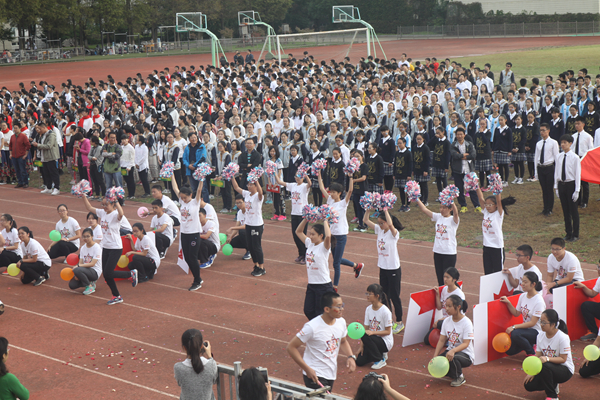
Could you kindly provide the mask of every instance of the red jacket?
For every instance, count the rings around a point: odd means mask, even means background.
[[[12,158],[19,158],[25,156],[29,150],[31,146],[27,135],[23,133],[15,134],[11,137],[9,144],[9,149],[12,153]]]

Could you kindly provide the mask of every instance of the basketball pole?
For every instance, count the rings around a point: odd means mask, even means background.
[[[352,6],[354,10],[356,10],[358,14],[358,19],[343,10],[338,8],[339,12],[346,17],[344,20],[334,21],[332,22],[348,22],[359,23],[367,28],[366,37],[367,35],[367,56],[370,57],[371,55],[371,44],[373,47],[373,51],[374,57],[377,57],[376,41],[378,45],[385,60],[386,56],[382,46],[373,27],[369,23],[365,21],[360,18],[360,10],[356,7]],[[339,6],[333,6],[334,10]]]

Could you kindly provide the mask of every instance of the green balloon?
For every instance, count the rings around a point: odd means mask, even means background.
[[[542,363],[540,359],[536,356],[528,356],[523,362],[522,367],[524,371],[527,375],[534,376],[540,373],[542,369]]]
[[[226,243],[227,239],[227,235],[223,233],[220,233],[219,236],[221,245],[224,245]]]
[[[356,340],[360,339],[364,336],[365,332],[365,329],[363,325],[357,322],[353,322],[355,323],[351,323],[348,327],[348,335],[351,339],[355,339]]]
[[[227,256],[231,255],[233,251],[233,246],[232,248],[231,244],[225,244],[222,249],[223,254]]]
[[[52,230],[49,235],[50,240],[54,242],[57,242],[61,240],[61,236],[60,232],[56,230]]]
[[[583,354],[587,361],[594,361],[598,360],[599,357],[600,359],[600,348],[592,344],[590,344],[584,348]]]
[[[437,356],[430,360],[428,366],[428,370],[431,376],[437,378],[441,378],[447,375],[449,370],[449,362],[447,358],[443,356]]]

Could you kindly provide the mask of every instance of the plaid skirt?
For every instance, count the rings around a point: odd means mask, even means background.
[[[406,184],[408,180],[407,178],[396,178],[395,181],[395,186],[399,188],[404,189]]]
[[[514,163],[514,161],[526,161],[527,157],[525,153],[514,153],[511,155],[511,159]]]
[[[526,158],[528,162],[532,162],[532,164],[535,160],[535,153],[524,153],[526,154]]]
[[[508,164],[511,162],[511,158],[509,153],[499,151],[494,153],[494,163],[499,165],[504,164]]]
[[[425,176],[423,175],[419,175],[415,174],[414,176],[414,180],[418,182],[429,182],[431,176],[429,175]]]
[[[319,189],[319,185],[318,180],[316,177],[311,177],[311,183],[312,181],[311,187],[317,189]]]
[[[483,160],[476,160],[475,163],[475,170],[478,171],[491,171],[493,168],[493,164],[491,159],[485,159]]]
[[[392,163],[389,164],[384,162],[384,176],[390,176],[394,175],[394,164]]]
[[[447,177],[447,173],[446,173],[445,169],[441,169],[436,167],[432,167],[432,169],[431,176],[436,177],[442,178]]]
[[[375,193],[383,194],[384,192],[384,187],[376,184],[369,183],[369,189],[368,191]]]

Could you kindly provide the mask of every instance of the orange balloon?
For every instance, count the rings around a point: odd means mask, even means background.
[[[511,345],[511,340],[510,335],[505,332],[502,332],[498,334],[493,338],[492,345],[495,350],[500,353],[504,353],[510,349]]]
[[[72,268],[71,268],[65,267],[67,268],[62,269],[60,274],[61,278],[65,281],[69,281],[74,277],[74,273]]]

